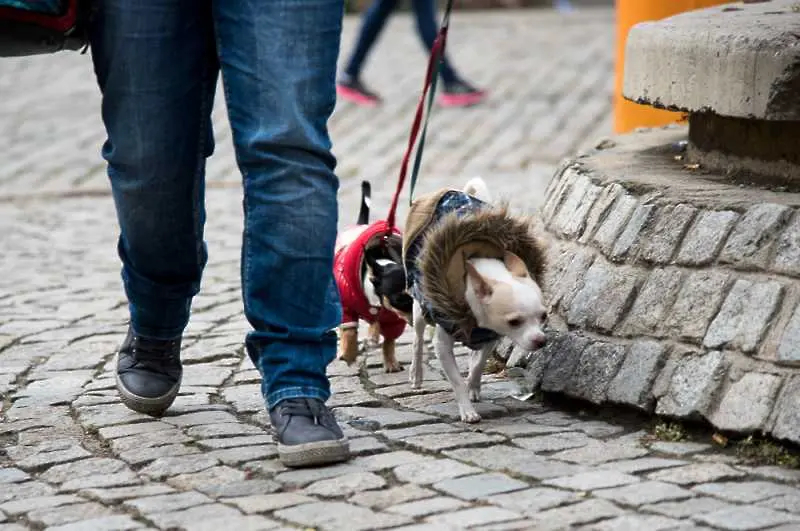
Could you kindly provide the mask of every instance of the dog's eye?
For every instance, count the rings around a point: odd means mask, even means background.
[[[513,318],[509,320],[508,321],[508,325],[512,328],[516,328],[522,325],[522,319],[518,318]]]
[[[548,318],[548,314],[545,312],[544,312],[541,317],[541,321],[542,323],[546,322]]]

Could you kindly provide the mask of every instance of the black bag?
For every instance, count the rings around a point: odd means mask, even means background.
[[[64,50],[79,50],[87,46],[87,27],[89,12],[89,0],[0,0],[0,57],[21,56],[53,53]]]

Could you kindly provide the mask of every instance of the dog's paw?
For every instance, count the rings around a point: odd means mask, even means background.
[[[421,370],[412,361],[409,371],[409,382],[413,389],[419,389],[422,387],[423,375]]]
[[[481,415],[470,406],[469,408],[459,407],[461,421],[467,423],[477,423],[481,421]]]
[[[468,391],[469,400],[472,402],[479,402],[480,400],[480,389],[469,388]]]
[[[377,337],[370,337],[366,339],[365,343],[366,347],[371,348],[375,348],[381,345],[381,340],[379,336]]]
[[[401,372],[403,369],[402,365],[396,360],[391,361],[393,362],[384,362],[384,372],[389,373]]]

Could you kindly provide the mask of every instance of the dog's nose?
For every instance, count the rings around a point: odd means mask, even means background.
[[[531,350],[537,350],[545,346],[547,341],[546,342],[546,338],[543,334],[543,336],[535,338],[531,343]]]

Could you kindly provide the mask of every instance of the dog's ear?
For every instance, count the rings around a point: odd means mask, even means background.
[[[370,269],[377,275],[382,270],[382,266],[378,262],[377,257],[378,259],[377,252],[373,249],[366,249],[364,255],[365,259]]]
[[[523,260],[515,254],[509,251],[505,251],[503,260],[505,265],[512,275],[519,278],[527,278],[530,276],[527,268]]]
[[[465,266],[468,277],[472,280],[476,295],[480,300],[485,302],[492,294],[494,281],[483,276],[479,273],[472,263],[466,260]]]

